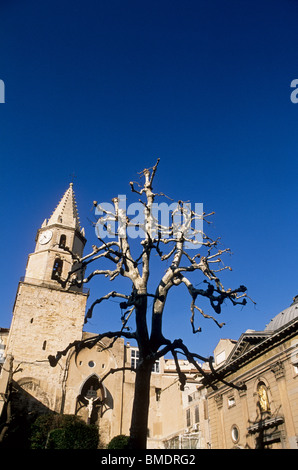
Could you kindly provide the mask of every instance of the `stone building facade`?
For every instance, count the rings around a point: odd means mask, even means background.
[[[212,448],[217,449],[243,448],[256,449],[298,449],[298,297],[290,306],[273,318],[263,331],[257,331],[249,330],[242,334],[238,341],[221,340],[214,351],[215,365],[219,374],[224,374],[225,380],[239,386],[239,390],[214,380],[213,385],[217,385],[217,390],[213,390],[208,386],[208,406]]]

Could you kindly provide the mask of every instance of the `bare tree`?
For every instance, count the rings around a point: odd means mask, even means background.
[[[150,384],[152,368],[155,361],[166,354],[171,353],[175,362],[182,389],[187,378],[179,368],[178,354],[182,354],[208,382],[208,377],[197,361],[209,362],[213,377],[216,373],[212,365],[213,358],[206,358],[196,353],[190,352],[181,339],[171,341],[164,336],[162,328],[164,308],[170,289],[183,284],[190,297],[190,323],[193,333],[198,333],[201,329],[195,326],[196,314],[212,320],[221,328],[224,324],[218,322],[214,316],[205,313],[202,306],[197,305],[200,298],[205,298],[214,312],[219,315],[223,303],[228,299],[234,305],[246,305],[246,289],[243,285],[236,289],[225,289],[219,278],[219,272],[232,268],[223,264],[222,257],[230,249],[219,249],[219,239],[213,240],[200,228],[207,224],[212,214],[198,213],[191,208],[189,203],[179,201],[170,212],[169,224],[165,225],[158,220],[154,211],[154,202],[157,197],[166,197],[162,194],[153,193],[153,183],[159,160],[152,168],[142,170],[140,174],[144,184],[130,182],[131,191],[136,195],[143,208],[143,220],[137,220],[128,217],[118,197],[113,199],[113,211],[94,202],[94,206],[101,212],[96,227],[102,227],[111,238],[106,241],[98,229],[99,246],[93,246],[92,252],[77,261],[67,278],[59,281],[65,286],[82,285],[95,276],[102,275],[113,281],[118,275],[127,279],[130,286],[130,294],[113,291],[93,302],[86,314],[86,321],[91,318],[94,308],[105,300],[116,297],[122,299],[120,303],[122,313],[122,327],[117,331],[110,331],[68,345],[65,350],[57,353],[56,357],[49,356],[50,365],[55,366],[61,357],[74,347],[78,351],[83,347],[92,347],[104,337],[116,339],[120,337],[136,340],[139,350],[139,362],[136,368],[135,389],[130,432],[130,448],[146,448]],[[161,262],[168,261],[162,278],[157,281],[155,292],[149,292],[150,260],[153,251],[157,254]],[[81,280],[77,274],[84,272],[90,264],[104,259],[110,261],[112,269],[97,269]],[[132,244],[136,242],[129,238],[129,230],[139,229],[143,235],[138,245],[139,251],[138,256],[133,256]],[[190,274],[195,272],[203,276],[205,288],[196,288],[190,279]],[[151,324],[147,318],[148,297],[153,299],[152,303]],[[135,328],[133,332],[128,330],[126,322],[133,317],[135,321]],[[223,382],[225,377],[219,377]]]

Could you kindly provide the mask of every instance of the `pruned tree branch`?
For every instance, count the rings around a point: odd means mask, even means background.
[[[105,338],[117,338],[124,337],[128,339],[135,339],[135,334],[127,332],[120,330],[119,331],[103,333],[83,340],[77,340],[71,343],[62,351],[57,351],[56,356],[50,355],[48,357],[49,362],[52,367],[55,367],[63,356],[66,356],[71,349],[75,350],[77,356],[80,351],[85,348],[91,349],[100,341]]]

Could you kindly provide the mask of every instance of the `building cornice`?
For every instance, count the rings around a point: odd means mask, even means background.
[[[226,363],[219,367],[216,371],[217,377],[212,378],[212,376],[204,380],[204,384],[208,386],[226,377],[230,374],[238,370],[242,366],[250,362],[266,352],[276,346],[287,338],[289,338],[298,331],[298,319],[296,318],[283,327],[276,331],[271,333],[271,334],[257,344],[246,351],[241,355],[232,360],[233,350],[230,356],[231,360],[230,361],[228,356]]]

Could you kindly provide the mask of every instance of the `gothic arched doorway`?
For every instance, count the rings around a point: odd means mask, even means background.
[[[106,395],[104,386],[100,383],[99,378],[95,373],[86,380],[81,388],[80,393],[77,398],[76,410],[76,414],[83,417],[83,418],[87,423],[92,424],[96,423],[101,416],[102,410]]]

